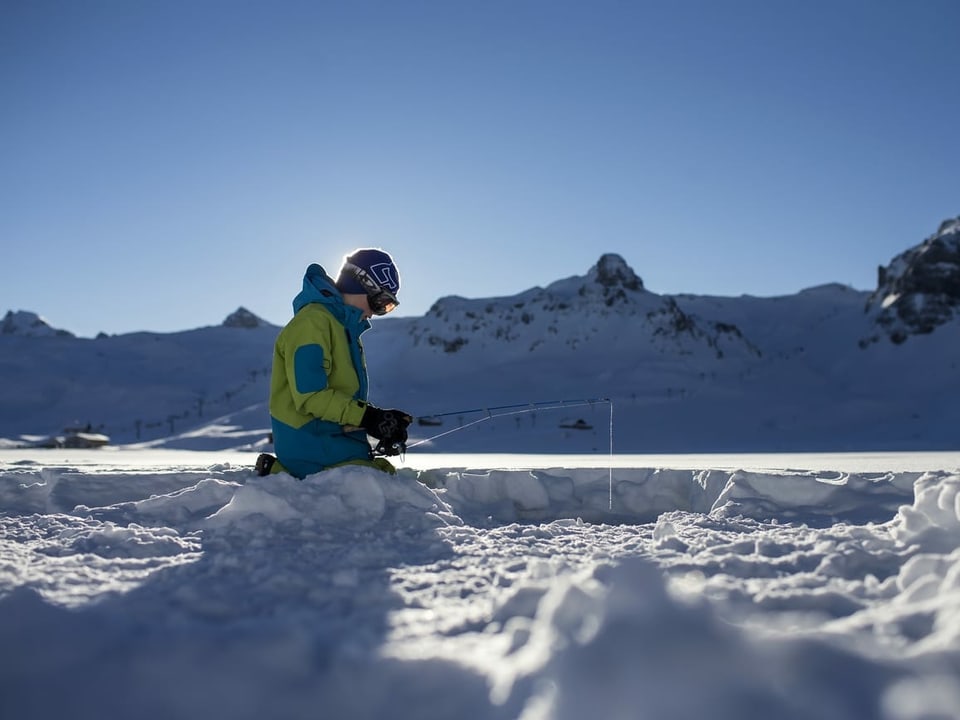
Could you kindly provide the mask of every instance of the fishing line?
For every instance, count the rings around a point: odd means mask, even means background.
[[[446,431],[441,432],[429,437],[407,444],[407,450],[451,434],[492,419],[534,412],[538,410],[547,410],[578,407],[606,403],[609,407],[609,452],[610,460],[608,470],[608,509],[612,510],[613,486],[613,478],[612,474],[614,445],[613,438],[613,402],[607,398],[594,398],[596,399],[545,401],[532,403],[507,405],[433,414],[425,417],[434,418],[446,417],[456,415],[464,415],[482,412],[486,414],[482,417]]]
[[[612,512],[613,486],[612,470],[613,462],[613,450],[614,446],[613,435],[614,430],[613,419],[613,403],[609,401],[609,456],[610,460],[608,470],[609,474],[608,481],[608,510]]]

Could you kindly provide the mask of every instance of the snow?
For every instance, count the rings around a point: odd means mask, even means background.
[[[297,481],[286,476],[254,477],[249,453],[142,450],[8,450],[0,450],[0,707],[3,717],[274,718],[652,718],[802,718],[912,720],[960,716],[960,453],[793,455],[606,456],[408,455],[395,477],[362,467],[338,468]]]

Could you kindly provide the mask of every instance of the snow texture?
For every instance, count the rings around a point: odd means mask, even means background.
[[[960,458],[957,454],[778,458],[659,458],[656,465],[619,456],[612,469],[555,456],[543,464],[484,464],[484,458],[461,457],[461,467],[402,467],[395,477],[357,466],[335,469],[298,481],[283,475],[255,478],[243,453],[0,450],[0,715],[6,718],[420,718],[507,719],[645,718],[911,720],[960,717]]]

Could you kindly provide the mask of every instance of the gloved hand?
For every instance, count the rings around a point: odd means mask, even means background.
[[[406,450],[407,428],[414,418],[403,411],[394,409],[386,410],[368,404],[361,420],[361,427],[371,436],[380,441],[374,451],[375,453],[389,456],[398,455]]]

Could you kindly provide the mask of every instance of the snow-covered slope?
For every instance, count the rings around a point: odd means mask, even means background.
[[[16,438],[22,435],[45,436],[60,433],[67,427],[87,427],[108,434],[115,443],[130,443],[175,435],[251,405],[263,406],[269,375],[276,328],[263,324],[250,328],[217,326],[170,334],[140,333],[84,339],[67,336],[29,337],[14,335],[0,337],[0,370],[5,380],[0,388],[0,437]],[[253,426],[264,427],[262,406]]]
[[[610,398],[614,406],[614,449],[623,452],[660,452],[956,449],[960,444],[960,332],[960,314],[949,312],[955,267],[943,258],[956,245],[958,221],[950,221],[932,238],[894,260],[874,294],[834,284],[774,298],[661,295],[650,292],[622,257],[605,253],[588,272],[503,298],[442,297],[422,318],[379,318],[365,337],[373,403],[403,408],[420,417],[439,416],[440,425],[417,425],[413,434],[418,451],[603,452],[609,447],[610,405],[563,402],[564,407],[513,415],[448,433],[484,416],[474,410],[517,404]],[[269,427],[266,403],[273,340],[278,330],[241,307],[221,326],[170,334],[141,333],[88,340],[65,336],[0,335],[0,439],[57,433],[69,425],[87,426],[111,436],[113,443],[144,443],[193,448],[254,447],[264,443]],[[904,304],[938,309],[907,335],[886,335],[891,312]],[[925,274],[918,271],[918,257],[931,259]]]

